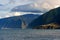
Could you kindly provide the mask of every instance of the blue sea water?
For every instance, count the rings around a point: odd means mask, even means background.
[[[0,40],[60,40],[60,30],[43,30],[31,29],[3,29],[1,30],[0,31]]]

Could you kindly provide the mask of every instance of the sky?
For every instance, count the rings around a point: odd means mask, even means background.
[[[12,17],[11,16],[19,16],[19,15],[28,14],[26,12],[11,12],[12,9],[15,8],[16,9],[17,6],[22,6],[23,7],[22,5],[27,5],[26,7],[24,6],[26,8],[28,7],[29,10],[36,9],[42,11],[42,12],[46,12],[54,8],[56,8],[60,6],[60,0],[0,0],[0,18]],[[27,9],[23,9],[23,10],[27,10]],[[27,4],[29,4],[28,6]],[[30,7],[31,9],[29,9]],[[30,6],[29,5],[30,5]],[[19,9],[19,8],[18,8]],[[21,8],[20,8],[21,9]],[[30,12],[29,12],[30,13]],[[32,14],[32,13],[31,13]],[[36,14],[36,13],[35,14]],[[43,13],[42,13],[43,14]]]

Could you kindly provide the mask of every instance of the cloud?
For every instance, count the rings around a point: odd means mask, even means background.
[[[19,5],[23,5],[28,4],[34,1],[32,0],[0,0],[0,4],[5,6],[0,7],[0,11],[7,11],[5,10],[9,11],[14,7]]]
[[[16,12],[15,11],[14,16],[18,16],[22,14],[18,13],[20,12]]]
[[[52,9],[56,7],[56,5],[59,5],[60,7],[60,0],[9,0],[11,1],[7,0],[0,0],[0,4],[3,4],[4,6],[5,7],[0,7],[0,10],[7,10],[7,11],[12,9],[10,8],[13,8],[17,6],[25,5],[29,4],[28,7],[30,4],[28,3],[35,3],[31,5],[36,8],[39,9],[41,10],[39,11],[43,11]],[[11,3],[12,3],[12,4],[11,5]],[[7,4],[7,5],[6,6],[6,4]],[[31,7],[31,6],[30,6],[30,7]]]
[[[38,0],[38,1],[36,0],[39,5],[39,1],[40,3],[40,6],[46,5],[44,7],[49,7],[49,10],[50,9],[54,8],[57,4],[58,5],[60,6],[60,0],[42,0],[44,1]],[[40,1],[41,1],[42,2],[40,2]],[[48,9],[48,8],[47,8],[47,9]]]
[[[5,17],[7,15],[7,11],[9,12],[11,9],[11,12],[15,11],[14,12],[18,11],[16,12],[22,12],[20,11],[25,12],[46,12],[54,8],[56,8],[60,6],[60,0],[14,0],[14,4],[12,0],[12,3],[10,4],[9,5],[9,0],[0,0],[0,15],[1,17]],[[11,16],[12,14],[13,17],[14,13],[11,13],[10,13],[9,16]],[[5,4],[7,4],[8,2],[8,5]],[[2,14],[5,13],[6,13],[6,14]],[[11,14],[11,15],[10,15],[10,14]]]
[[[23,6],[20,5],[16,7],[15,7],[10,11],[15,12],[41,12],[39,8],[36,8],[39,6],[37,4],[31,3],[32,4],[21,5]]]
[[[29,4],[21,5],[19,5],[13,8],[11,11],[24,12],[40,12],[38,11],[42,12],[40,11],[45,12],[46,12],[52,9],[60,6],[60,0],[34,0],[34,2]]]
[[[1,3],[0,6],[3,6]]]
[[[7,17],[11,17],[8,15],[4,16]]]
[[[35,2],[35,6],[37,6],[43,9],[43,5],[45,7],[45,9],[51,9],[51,8],[54,8],[56,5],[60,5],[60,0],[0,0],[0,4],[5,5],[5,7],[4,8],[10,7],[9,8],[11,8],[19,5],[25,5],[29,3],[32,3],[33,2],[34,3]],[[48,8],[46,8],[47,6],[46,6],[48,4]],[[6,5],[7,3],[8,5]],[[13,3],[11,4],[11,3]],[[11,7],[11,6],[13,6]],[[45,5],[45,6],[44,5]]]

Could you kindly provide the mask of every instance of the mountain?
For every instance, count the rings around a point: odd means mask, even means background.
[[[22,16],[19,17],[23,18],[23,19],[26,23],[27,24],[28,24],[32,21],[40,16],[41,15],[30,14],[26,14]]]
[[[28,28],[32,28],[43,25],[51,24],[51,23],[60,25],[60,7],[53,9],[47,12],[40,16],[29,24]]]
[[[22,23],[28,24],[33,20],[39,16],[40,15],[29,14],[25,14],[27,15],[17,16],[12,17],[1,19],[0,20],[0,29],[3,28],[21,28],[22,27]]]
[[[22,22],[20,18],[21,17],[10,17],[8,18],[0,19],[0,29],[7,28],[21,28],[21,24]]]

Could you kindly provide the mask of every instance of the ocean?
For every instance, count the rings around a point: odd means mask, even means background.
[[[0,31],[0,40],[60,40],[60,30],[43,30],[41,29],[42,30],[37,29],[39,30],[35,29],[3,29],[1,30]]]

